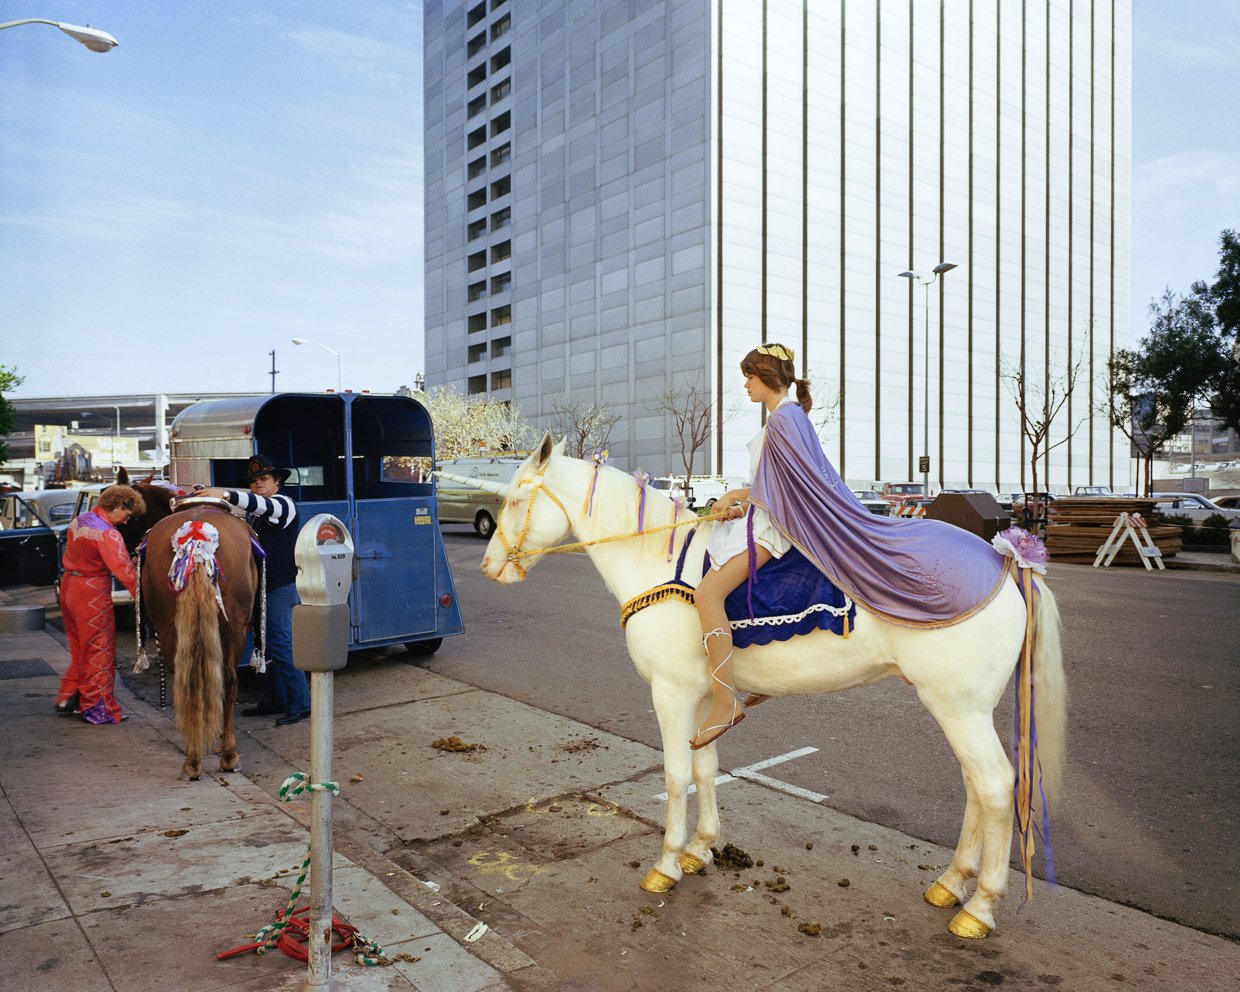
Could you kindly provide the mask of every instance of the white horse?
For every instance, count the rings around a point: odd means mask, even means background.
[[[898,675],[910,682],[945,734],[962,768],[967,800],[960,840],[949,868],[924,893],[925,900],[942,908],[964,903],[948,928],[959,937],[985,937],[994,927],[993,908],[1006,889],[1014,808],[1014,770],[994,729],[993,714],[1020,656],[1027,622],[1026,606],[1016,582],[1007,582],[983,610],[952,626],[925,630],[894,625],[859,607],[848,638],[820,631],[734,652],[737,689],[775,696],[839,691]],[[670,581],[694,516],[651,488],[645,488],[643,534],[636,537],[640,491],[635,479],[616,469],[564,456],[548,434],[506,487],[485,486],[508,495],[481,565],[486,576],[503,583],[516,582],[570,532],[582,543],[616,600],[626,605]],[[631,616],[625,629],[628,651],[639,673],[649,683],[661,733],[668,802],[662,855],[641,882],[646,891],[662,892],[709,864],[721,830],[714,786],[719,767],[714,745],[692,752],[688,743],[708,707],[709,681],[696,610],[686,598],[650,596],[658,601]],[[1037,744],[1044,796],[1052,795],[1062,766],[1066,703],[1057,608],[1049,588],[1039,579],[1033,614],[1038,622],[1032,685],[1037,706]],[[713,522],[699,522],[686,559],[683,580],[696,586]],[[698,826],[690,838],[687,823],[687,789],[692,780],[698,795]],[[668,557],[669,534],[675,534],[675,555]],[[976,877],[976,888],[970,898],[967,884]]]

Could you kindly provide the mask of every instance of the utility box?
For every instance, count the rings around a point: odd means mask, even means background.
[[[925,517],[950,523],[979,536],[988,542],[998,533],[1012,525],[1012,518],[1008,511],[1004,510],[993,496],[986,493],[944,493],[937,496],[926,510]]]

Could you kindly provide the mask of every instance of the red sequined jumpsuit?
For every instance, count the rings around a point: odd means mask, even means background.
[[[98,507],[77,517],[69,526],[63,559],[64,573],[61,584],[60,603],[71,656],[70,665],[60,683],[58,702],[65,702],[76,692],[80,693],[79,708],[85,721],[96,724],[121,722],[122,714],[113,692],[115,675],[115,623],[111,593],[113,574],[134,594],[136,571],[119,531],[109,522],[105,511]]]

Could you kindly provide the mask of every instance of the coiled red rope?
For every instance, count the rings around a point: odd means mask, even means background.
[[[295,910],[279,934],[275,946],[287,956],[300,961],[308,961],[307,947],[309,936],[309,906],[302,906]],[[331,930],[341,940],[332,943],[330,951],[334,954],[354,947],[359,938],[359,930],[333,914]],[[264,945],[260,940],[216,954],[218,961],[256,950]]]

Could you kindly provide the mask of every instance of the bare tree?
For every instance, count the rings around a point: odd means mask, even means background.
[[[680,456],[685,472],[686,486],[692,478],[697,453],[706,445],[713,433],[711,396],[694,380],[677,382],[674,378],[666,391],[655,401],[654,409],[670,414],[675,432],[680,442]]]
[[[584,458],[593,450],[607,446],[610,433],[620,418],[620,414],[611,412],[606,406],[576,402],[557,402],[553,406],[556,416],[551,428],[554,433],[567,438],[566,453],[578,458]]]
[[[1084,415],[1074,424],[1070,423],[1063,435],[1056,440],[1051,441],[1051,428],[1076,388],[1083,366],[1083,359],[1079,358],[1073,362],[1070,357],[1064,369],[1047,368],[1045,377],[1034,377],[1024,366],[1011,366],[1003,368],[1000,373],[1019,412],[1022,433],[1030,445],[1031,492],[1039,492],[1039,465],[1046,460],[1052,450],[1067,442],[1088,418],[1088,414]]]

